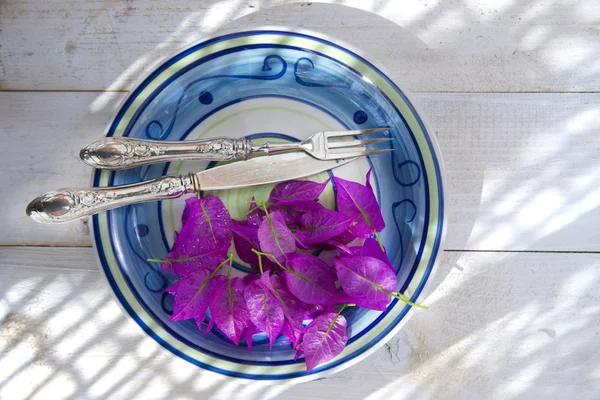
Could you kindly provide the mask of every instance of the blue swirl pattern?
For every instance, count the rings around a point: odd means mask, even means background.
[[[225,78],[230,79],[274,80],[278,79],[285,75],[287,68],[287,64],[285,60],[278,55],[272,54],[264,58],[262,66],[262,72],[268,72],[272,71],[271,63],[276,59],[282,65],[278,72],[271,74],[217,74],[196,79],[185,86],[174,108],[173,114],[165,130],[159,120],[152,120],[147,124],[145,132],[147,137],[156,140],[163,140],[168,137],[176,121],[182,102],[188,95],[192,88],[196,87],[198,83],[210,80],[221,79]],[[202,91],[198,97],[201,104],[208,105],[213,102],[213,95],[207,91]]]
[[[390,126],[395,148],[391,156],[380,156],[370,159],[381,208],[388,226],[382,233],[382,238],[398,274],[400,285],[406,286],[420,259],[421,250],[418,246],[427,230],[428,203],[425,189],[427,177],[422,172],[422,159],[411,132],[399,113],[376,87],[363,80],[351,67],[315,53],[282,45],[236,48],[218,53],[211,59],[200,60],[189,68],[175,74],[152,94],[138,110],[125,130],[125,135],[138,138],[145,137],[162,140],[181,140],[200,122],[229,105],[257,98],[282,98],[303,103],[327,113],[350,129],[362,126]],[[273,351],[269,351],[267,343],[261,339],[256,342],[253,353],[232,347],[226,338],[212,331],[201,337],[193,321],[172,324],[167,321],[172,312],[172,297],[162,291],[175,277],[163,273],[158,265],[146,262],[147,258],[162,258],[168,249],[163,241],[161,207],[154,204],[139,204],[127,209],[117,209],[108,214],[110,236],[120,269],[138,301],[168,333],[187,346],[222,359],[242,364],[265,365],[293,365],[293,352],[281,337],[275,344]],[[385,315],[353,309],[344,314],[350,322],[350,344],[373,329]],[[155,165],[114,173],[108,184],[124,184],[157,177],[164,173],[165,165]],[[235,91],[231,89],[231,80],[236,80]],[[287,65],[294,65],[293,73],[287,70]],[[262,62],[261,72],[247,73],[258,69]]]

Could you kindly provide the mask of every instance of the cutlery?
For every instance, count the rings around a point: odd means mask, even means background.
[[[57,223],[70,221],[111,209],[137,203],[178,198],[183,195],[200,191],[231,189],[272,183],[301,178],[332,169],[352,161],[353,158],[322,161],[303,153],[296,152],[276,155],[269,157],[258,157],[208,169],[200,172],[177,176],[166,176],[151,180],[133,184],[98,188],[67,188],[49,192],[34,199],[26,208],[27,215],[36,221],[42,223]],[[376,151],[363,151],[361,155],[373,155]]]
[[[149,164],[174,160],[197,160],[228,161],[238,159],[246,159],[256,153],[264,153],[269,154],[287,151],[303,151],[315,158],[321,160],[331,160],[356,157],[389,151],[389,149],[375,150],[367,150],[366,145],[388,142],[392,138],[382,138],[366,140],[343,140],[350,137],[372,134],[386,131],[391,129],[387,127],[344,131],[327,131],[319,132],[300,142],[256,144],[245,138],[236,139],[228,138],[216,138],[204,140],[182,141],[164,141],[148,140],[122,137],[116,138],[108,137],[92,143],[81,149],[80,158],[87,164],[93,167],[103,169],[124,169]]]

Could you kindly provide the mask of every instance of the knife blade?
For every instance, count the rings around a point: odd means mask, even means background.
[[[37,197],[26,206],[26,214],[36,221],[42,223],[63,223],[111,209],[137,203],[177,198],[183,195],[201,190],[216,190],[231,189],[279,182],[309,176],[341,166],[354,159],[345,159],[326,161],[318,160],[304,153],[287,153],[266,157],[258,157],[212,168],[201,172],[178,176],[165,176],[153,180],[127,185],[93,188],[67,188],[49,192]]]
[[[324,161],[318,160],[306,154],[299,152],[257,157],[244,161],[240,161],[206,170],[195,174],[198,183],[201,190],[215,190],[230,189],[274,183],[294,179],[298,179],[332,169],[347,163],[353,159],[348,159]]]

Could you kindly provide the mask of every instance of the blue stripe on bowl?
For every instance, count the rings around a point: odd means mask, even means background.
[[[260,98],[283,98],[303,103],[316,108],[330,116],[343,125],[345,129],[351,129],[341,119],[324,108],[313,103],[305,100],[289,96],[277,95],[269,95],[267,96],[249,96],[233,100],[220,106],[209,112],[201,118],[192,126],[187,131],[182,137],[182,141],[202,122],[215,113],[233,104],[239,103],[243,101]],[[194,349],[217,357],[229,361],[257,365],[274,365],[273,361],[265,362],[255,361],[251,362],[241,359],[219,355],[193,343],[170,328],[170,326],[161,322],[161,326],[174,337]],[[125,270],[120,264],[120,259],[116,259],[130,289],[138,301],[143,307],[155,320],[160,321],[160,318],[156,315],[139,294]],[[366,334],[377,325],[378,322],[388,314],[385,312],[365,328],[358,334],[353,336],[349,340],[349,344],[357,340]],[[166,249],[170,249],[164,230],[163,224],[160,223],[162,238]],[[420,253],[411,268],[410,274],[414,275],[414,271],[418,266],[420,258]],[[380,198],[379,187],[375,170],[373,170],[373,174],[376,184],[377,194]],[[162,221],[162,202],[157,202],[160,221]],[[114,219],[110,216],[108,217],[109,232],[113,232],[112,225]],[[287,365],[297,363],[294,361],[279,361],[276,365]],[[112,172],[109,181],[109,186],[114,184],[115,172]],[[162,174],[166,175],[170,163],[166,163]],[[115,237],[111,235],[111,242],[114,248]],[[370,166],[373,166],[369,156],[367,157]],[[286,135],[281,135],[282,138],[290,138]],[[152,98],[156,95],[153,93]]]
[[[443,191],[439,163],[428,132],[413,106],[402,91],[385,75],[368,61],[354,53],[342,47],[322,39],[303,34],[277,31],[256,31],[254,32],[244,32],[216,38],[191,47],[167,61],[147,77],[137,89],[130,95],[112,123],[107,136],[112,136],[125,111],[144,87],[166,68],[185,56],[213,43],[251,35],[273,34],[302,37],[329,45],[345,52],[362,61],[391,85],[403,99],[410,108],[423,131],[433,159],[436,173],[438,177],[438,192],[440,205],[438,225],[431,258],[427,266],[423,277],[411,299],[417,299],[427,281],[433,267],[440,245],[444,216]],[[100,260],[110,285],[120,302],[131,317],[152,337],[164,347],[180,357],[209,370],[227,375],[251,379],[267,379],[271,380],[292,378],[307,375],[306,372],[276,375],[256,375],[224,370],[200,362],[186,355],[174,348],[155,334],[150,328],[144,324],[127,303],[110,273],[100,238],[97,216],[92,219],[94,230],[94,239]],[[358,356],[372,347],[390,332],[402,319],[410,309],[406,305],[399,316],[384,330],[377,335],[375,339],[358,351],[326,366],[315,368],[312,373],[316,373],[333,368]],[[419,250],[417,259],[411,270],[410,279],[414,274],[423,250],[423,243]],[[416,146],[414,135],[400,112],[398,112],[409,131]],[[93,180],[94,186],[98,186],[100,173],[96,172]],[[424,226],[423,239],[427,236],[428,226]],[[386,314],[382,314],[372,325],[376,324]],[[388,308],[394,307],[398,301],[394,300]],[[426,215],[429,216],[429,203],[427,202]],[[427,192],[427,200],[429,195],[428,185],[425,185]],[[422,156],[419,151],[420,162],[423,164]],[[109,211],[108,219],[110,224],[111,217]],[[157,88],[158,93],[162,88]],[[216,358],[224,358],[217,355]],[[294,48],[298,50],[304,49]]]

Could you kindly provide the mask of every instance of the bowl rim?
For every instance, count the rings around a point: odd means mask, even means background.
[[[445,212],[444,193],[446,178],[445,166],[441,153],[440,146],[428,120],[414,96],[406,87],[403,80],[395,74],[391,74],[377,59],[367,52],[334,36],[313,30],[287,27],[283,26],[259,25],[249,27],[218,30],[197,40],[158,59],[150,69],[134,81],[129,92],[119,103],[113,116],[105,129],[104,136],[110,131],[120,112],[132,97],[137,94],[136,89],[166,62],[176,56],[202,43],[236,34],[249,34],[269,31],[273,33],[294,34],[303,35],[325,41],[332,45],[339,47],[365,60],[390,81],[397,91],[401,93],[414,112],[423,128],[426,137],[433,157],[437,163],[436,170],[436,176],[440,190],[439,221],[436,231],[436,248],[432,254],[433,259],[425,276],[421,277],[421,287],[414,301],[421,302],[427,296],[432,289],[429,284],[436,275],[440,261],[440,253],[443,253],[447,229],[447,212]],[[281,383],[293,382],[295,383],[306,382],[330,376],[360,362],[374,353],[399,332],[414,313],[414,307],[407,307],[408,310],[397,324],[384,336],[364,351],[352,358],[340,364],[322,371],[305,375],[273,380],[266,378],[262,379],[223,374],[202,367],[203,373],[212,374],[229,379],[237,379],[244,382],[260,380]],[[94,229],[96,224],[95,217],[90,219],[89,231],[97,264],[113,298],[126,316],[132,317],[113,289],[112,285],[103,267]],[[144,332],[146,336],[151,338],[160,345],[159,347],[176,357],[189,362],[174,352],[161,341],[151,335],[139,322],[134,319],[135,325]],[[94,187],[96,171],[92,171],[90,182]]]

